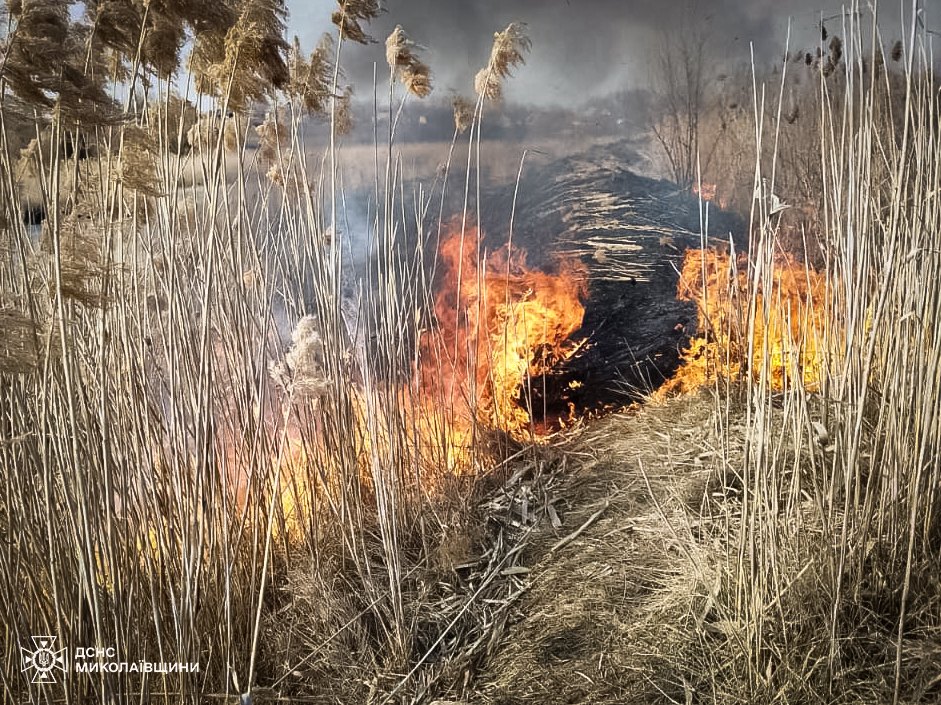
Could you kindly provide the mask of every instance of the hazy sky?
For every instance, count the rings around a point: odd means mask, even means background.
[[[374,62],[380,62],[380,77],[385,72],[383,40],[397,23],[402,25],[413,40],[427,47],[426,57],[435,74],[435,90],[439,94],[451,92],[471,93],[473,76],[486,61],[493,33],[515,20],[527,23],[533,46],[526,63],[506,87],[509,100],[565,104],[621,88],[645,84],[650,74],[651,59],[664,31],[676,31],[695,14],[709,33],[711,50],[726,60],[747,61],[751,40],[759,56],[770,57],[783,54],[789,16],[792,22],[792,48],[814,47],[819,40],[819,22],[823,16],[830,31],[841,34],[841,2],[829,0],[529,0],[385,0],[386,13],[367,28],[379,43],[368,47],[352,46],[347,50],[344,66],[360,94],[370,93]],[[289,31],[299,36],[306,49],[312,47],[324,31],[331,28],[328,18],[337,5],[333,0],[286,0],[290,11]],[[901,37],[901,7],[911,8],[911,0],[879,3],[887,43]],[[941,0],[917,0],[934,27],[941,18]]]

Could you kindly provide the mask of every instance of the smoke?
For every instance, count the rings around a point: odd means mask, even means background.
[[[397,23],[404,26],[410,37],[427,48],[425,56],[433,68],[436,92],[472,93],[474,73],[486,63],[493,33],[513,21],[525,22],[534,45],[526,64],[507,85],[507,99],[522,102],[569,105],[613,91],[646,85],[665,34],[702,33],[707,39],[706,50],[710,60],[717,64],[749,62],[752,44],[759,62],[782,56],[790,17],[792,48],[806,48],[820,42],[820,24],[822,19],[832,33],[842,33],[841,2],[834,0],[611,0],[387,0],[383,16],[370,25],[369,32],[381,42],[371,47],[349,49],[344,62],[349,80],[359,87],[360,93],[371,92],[374,64],[378,64],[379,80],[384,81],[386,69],[380,44]],[[289,0],[291,27],[308,47],[314,44],[319,33],[328,29],[327,18],[335,3],[324,0]],[[899,19],[887,24],[900,27]]]

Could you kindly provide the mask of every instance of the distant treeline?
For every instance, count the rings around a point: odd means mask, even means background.
[[[483,139],[494,140],[521,141],[541,136],[564,137],[611,137],[635,134],[648,126],[651,101],[650,94],[642,89],[615,93],[575,107],[539,106],[511,103],[487,105],[481,135]],[[394,139],[403,142],[431,142],[450,141],[454,132],[454,113],[451,99],[445,98],[408,102],[397,119]],[[377,125],[379,142],[387,142],[390,118],[388,106],[380,106],[377,112],[371,103],[361,99],[353,103],[353,130],[344,139],[355,144],[373,142]],[[310,137],[329,136],[329,126],[322,121],[308,120],[304,130]]]

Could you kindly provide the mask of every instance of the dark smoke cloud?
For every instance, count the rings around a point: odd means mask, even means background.
[[[706,32],[713,62],[748,62],[752,43],[759,61],[782,55],[785,45],[788,17],[792,18],[792,48],[815,46],[820,39],[819,22],[823,17],[831,32],[841,33],[841,2],[835,0],[551,0],[387,0],[387,12],[369,28],[379,42],[376,46],[350,48],[345,62],[350,79],[358,86],[360,95],[370,92],[374,62],[379,62],[380,81],[385,75],[382,41],[397,23],[402,25],[414,40],[428,48],[426,55],[435,73],[436,93],[470,93],[474,73],[486,62],[493,33],[513,21],[526,22],[534,45],[526,63],[506,87],[509,100],[542,103],[570,104],[620,89],[646,85],[664,33],[684,32],[693,24]],[[327,19],[335,3],[324,0],[288,0],[292,14],[291,27],[309,47],[328,26]],[[941,0],[923,0],[933,20],[941,13]],[[893,17],[883,10],[887,27],[900,27],[897,8]]]

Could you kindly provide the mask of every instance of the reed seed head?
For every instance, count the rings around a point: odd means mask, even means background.
[[[499,100],[502,96],[503,80],[511,75],[512,69],[525,62],[524,54],[531,49],[531,41],[525,33],[525,25],[518,22],[512,22],[504,31],[495,33],[490,58],[487,65],[475,75],[475,89],[478,95],[491,100]]]
[[[316,399],[330,391],[329,380],[325,371],[325,345],[317,325],[317,319],[310,315],[305,315],[297,324],[292,334],[292,345],[285,357],[284,363],[272,364],[269,369],[272,377],[293,399]]]
[[[288,92],[292,99],[309,114],[325,116],[327,113],[332,90],[333,70],[332,58],[333,54],[333,37],[325,33],[309,58],[305,59],[299,40],[295,37],[288,64],[290,76]]]
[[[900,61],[903,55],[903,44],[901,40],[897,40],[893,45],[890,56],[893,62],[896,62]]]
[[[833,36],[829,45],[829,57],[831,62],[836,66],[841,61],[843,54],[843,43],[839,36]]]
[[[462,96],[456,96],[452,102],[455,128],[459,133],[463,133],[472,125],[475,108],[474,103],[468,99]]]
[[[267,162],[277,161],[280,152],[289,144],[289,128],[271,113],[268,113],[263,123],[254,129],[259,139],[259,157]]]
[[[81,304],[89,308],[101,308],[106,303],[102,290],[103,275],[105,270],[102,260],[102,250],[103,234],[101,224],[88,217],[81,217],[74,212],[60,222],[58,234],[59,270],[58,282],[63,297]],[[54,234],[47,221],[44,226],[40,242],[41,251],[50,257],[55,251]],[[51,296],[55,296],[56,278],[50,275],[48,281]]]
[[[20,311],[12,308],[0,309],[0,373],[7,374],[27,374],[37,369],[39,356],[37,351],[38,328],[31,317]]]
[[[350,133],[354,126],[353,122],[352,105],[353,87],[348,85],[340,95],[335,98],[334,128],[337,135],[345,135]]]
[[[339,9],[332,14],[331,21],[340,31],[340,39],[347,39],[362,44],[370,44],[373,40],[363,29],[361,23],[370,21],[378,17],[380,10],[378,0],[338,0]]]
[[[408,38],[401,25],[397,25],[386,41],[386,57],[388,65],[399,78],[408,91],[420,98],[428,97],[432,90],[431,71],[427,65],[418,58],[416,51],[417,45]]]
[[[281,0],[249,0],[241,5],[241,12],[223,33],[222,27],[199,34],[190,58],[190,66],[200,82],[200,87],[219,97],[227,97],[229,105],[236,110],[244,109],[251,101],[262,101],[274,91],[284,89],[288,84],[290,76],[285,57],[289,48],[283,37],[287,12]]]
[[[151,134],[137,126],[128,126],[124,132],[124,141],[120,159],[117,166],[117,178],[123,186],[144,196],[155,197],[160,196],[159,179],[156,167],[155,158],[159,152],[156,143]]]

